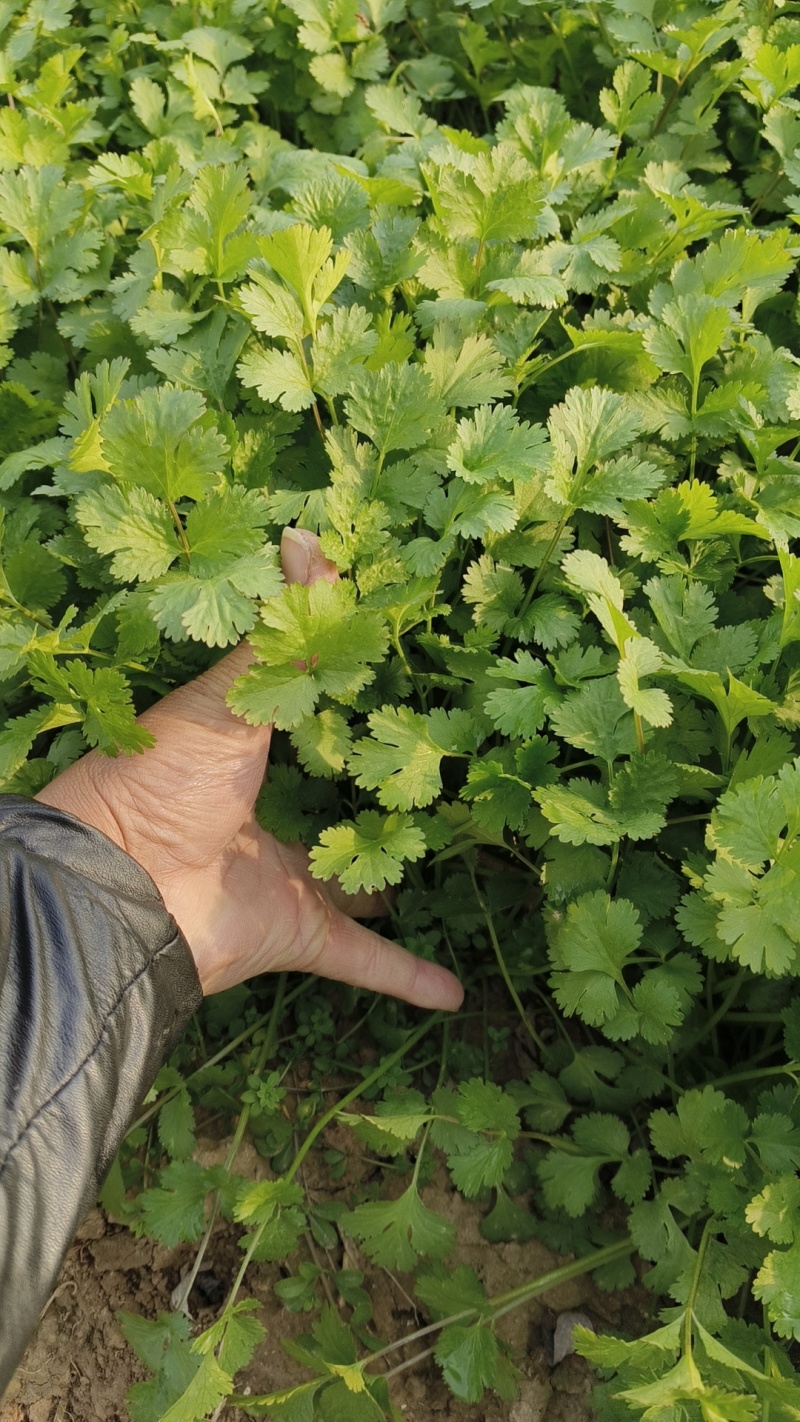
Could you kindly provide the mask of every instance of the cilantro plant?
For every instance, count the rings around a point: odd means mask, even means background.
[[[258,816],[278,839],[305,842],[315,876],[386,893],[389,934],[457,966],[469,991],[461,1025],[293,982],[258,982],[212,1001],[161,1077],[105,1187],[105,1204],[142,1234],[199,1246],[181,1299],[185,1306],[221,1214],[242,1228],[242,1265],[215,1322],[194,1335],[184,1311],[122,1325],[153,1376],[130,1394],[133,1422],[196,1422],[228,1401],[283,1422],[392,1418],[393,1351],[420,1339],[457,1399],[514,1398],[518,1366],[494,1331],[500,1314],[582,1272],[615,1290],[643,1271],[654,1304],[637,1337],[582,1334],[579,1347],[598,1366],[597,1418],[693,1422],[800,1416],[794,1365],[800,1333],[800,743],[800,378],[795,235],[800,203],[800,20],[794,0],[602,0],[548,8],[538,0],[220,0],[214,4],[9,0],[0,13],[0,410],[0,786],[30,795],[84,752],[148,754],[136,713],[249,636],[255,663],[229,693],[235,714],[278,729]],[[486,1241],[539,1238],[570,1261],[497,1298],[453,1259],[454,1226],[425,1201],[435,1169],[480,1212]],[[251,1260],[285,1261],[280,1301],[309,1317],[309,1333],[289,1348],[308,1381],[261,1397],[236,1389],[264,1333],[245,1288]],[[402,1272],[428,1322],[409,1338],[377,1339],[365,1274],[331,1266],[345,1237],[371,1268]],[[275,546],[287,522],[317,531],[341,581],[284,587]],[[195,1118],[234,1113],[228,1164],[206,1167],[195,1158]],[[310,1198],[302,1169],[312,1150],[332,1181],[330,1199]],[[258,1182],[235,1170],[245,1134],[270,1165]],[[378,1173],[352,1171],[342,1132]]]

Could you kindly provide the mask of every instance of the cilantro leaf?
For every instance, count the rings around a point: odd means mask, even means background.
[[[623,699],[617,677],[599,677],[585,683],[578,691],[571,693],[550,712],[551,727],[568,743],[611,764],[623,755],[635,753],[636,740],[632,714]]]
[[[488,336],[481,334],[463,339],[454,327],[447,325],[436,325],[425,353],[424,368],[430,379],[433,392],[447,408],[465,408],[484,405],[509,393],[510,380],[503,370],[502,358]]]
[[[161,1108],[158,1115],[158,1134],[160,1142],[173,1160],[185,1160],[193,1156],[195,1145],[195,1122],[188,1091],[181,1080],[180,1088]]]
[[[371,317],[363,307],[351,306],[334,310],[330,320],[320,327],[313,345],[313,384],[315,389],[330,397],[342,394],[349,390],[363,368],[364,359],[373,353],[378,343],[378,335],[371,327]]]
[[[750,779],[723,794],[712,816],[707,841],[716,857],[703,876],[701,893],[685,900],[678,918],[689,942],[697,942],[716,957],[724,956],[726,944],[731,954],[753,970],[779,975],[794,971],[800,946],[794,902],[798,868],[798,848],[794,839],[800,827],[796,797],[800,767],[796,761],[772,777]]]
[[[501,835],[506,826],[516,831],[523,827],[532,807],[531,785],[516,772],[516,767],[506,752],[502,757],[490,755],[470,763],[466,782],[460,793],[462,799],[472,802],[472,812],[476,822],[494,834]],[[541,780],[547,779],[546,769],[542,770]],[[555,753],[551,747],[551,756]]]
[[[334,710],[326,709],[304,718],[290,735],[301,763],[310,774],[323,777],[331,777],[341,772],[344,768],[352,746],[352,734],[344,716]]]
[[[487,153],[478,153],[467,171],[454,165],[423,165],[423,173],[428,184],[435,213],[444,231],[451,237],[470,237],[482,242],[504,239],[517,240],[534,229],[544,206],[542,185],[529,166],[510,144],[502,144]]]
[[[626,837],[635,840],[650,839],[663,827],[666,798],[658,796],[643,804],[626,792],[631,773],[626,769],[618,788],[609,791],[601,783],[575,776],[569,783],[536,790],[535,794],[544,815],[554,826],[554,833],[564,843],[579,845],[588,843],[598,845],[613,844]]]
[[[314,402],[314,393],[308,370],[298,355],[291,351],[266,350],[254,348],[244,354],[237,368],[237,373],[245,386],[255,388],[262,400],[279,404],[288,412],[298,412],[309,408]]]
[[[151,1187],[141,1193],[138,1200],[139,1214],[138,1222],[134,1226],[139,1233],[147,1233],[168,1246],[173,1246],[182,1241],[193,1242],[200,1238],[205,1224],[205,1200],[214,1183],[208,1171],[195,1161],[185,1160],[173,1162],[160,1172],[158,1186]]]
[[[641,679],[660,670],[662,665],[662,656],[656,645],[645,637],[631,637],[624,643],[623,654],[618,665],[617,676],[623,697],[627,705],[649,725],[659,727],[670,726],[672,719],[672,705],[667,694],[662,690],[642,687]]]
[[[233,1378],[224,1371],[213,1352],[207,1352],[202,1357],[200,1365],[183,1393],[163,1415],[163,1422],[193,1422],[213,1411],[233,1390]]]
[[[673,302],[667,303],[660,313],[663,323],[656,325],[645,334],[645,347],[660,369],[669,373],[682,374],[696,392],[703,368],[707,362],[717,355],[729,332],[731,320],[728,308],[708,294],[681,295]]]
[[[367,436],[384,456],[396,450],[413,450],[427,441],[431,426],[437,424],[444,414],[444,406],[435,392],[429,376],[418,366],[390,362],[376,373],[362,371],[354,381],[354,390],[346,404],[347,417],[353,427]]]
[[[435,711],[424,717],[406,708],[385,707],[369,716],[370,737],[358,742],[350,756],[349,765],[358,785],[377,790],[380,803],[389,810],[406,809],[429,804],[441,791],[440,763],[443,757],[451,754],[462,755],[475,748],[480,733],[468,712],[460,711]]]
[[[568,391],[563,403],[552,410],[548,423],[553,456],[551,473],[546,486],[548,494],[560,504],[574,508],[593,506],[592,481],[588,479],[591,470],[632,443],[644,427],[642,417],[628,398],[610,390],[597,387],[587,390],[575,386]],[[610,470],[606,476],[606,494],[602,495],[603,475],[596,491],[600,504],[596,511],[603,512],[603,499],[625,491],[627,475],[636,474],[627,497],[634,497],[638,482],[648,493],[658,486],[659,474],[653,465],[623,464],[616,481]]]
[[[789,1249],[770,1253],[758,1273],[753,1285],[753,1294],[765,1304],[774,1329],[779,1337],[800,1339],[800,1247],[796,1241]]]
[[[339,252],[332,258],[332,233],[325,225],[317,229],[306,223],[295,223],[262,239],[259,245],[262,257],[299,299],[305,317],[307,333],[314,333],[318,314],[341,281],[348,266],[349,256],[347,252]]]
[[[628,1162],[629,1134],[619,1118],[603,1114],[591,1114],[580,1119],[573,1128],[571,1150],[550,1149],[537,1167],[548,1205],[554,1209],[561,1208],[574,1218],[583,1215],[596,1197],[599,1187],[599,1172],[604,1166],[617,1161]]]
[[[373,811],[362,811],[355,821],[342,821],[335,827],[322,832],[319,845],[312,849],[310,859],[311,872],[316,878],[327,879],[336,876],[347,893],[356,893],[361,887],[370,891],[398,883],[402,877],[404,861],[413,862],[424,856],[427,847],[424,834],[406,815],[392,814],[381,816]]]
[[[289,843],[301,840],[307,843],[315,838],[320,828],[329,823],[336,806],[329,786],[320,785],[318,781],[307,779],[296,766],[276,764],[270,768],[269,775],[262,787],[257,800],[255,810],[259,824],[282,842]]]
[[[75,720],[82,720],[84,734],[89,744],[108,754],[140,752],[154,743],[151,733],[137,723],[132,702],[131,688],[123,674],[115,669],[104,667],[94,670],[78,659],[58,663],[44,652],[31,652],[28,661],[29,670],[34,686],[63,706],[72,706]]]
[[[776,1244],[791,1244],[796,1237],[800,1215],[800,1179],[796,1174],[780,1176],[766,1184],[763,1190],[750,1201],[745,1212],[748,1223],[759,1236],[766,1236]]]
[[[281,729],[295,728],[313,711],[323,693],[347,703],[375,677],[370,665],[382,659],[388,638],[382,618],[357,606],[354,586],[343,581],[333,585],[322,579],[308,588],[294,583],[262,608],[261,621],[250,640],[259,664],[235,682],[228,694],[228,705],[251,724],[275,723]]]
[[[746,1149],[744,1143],[748,1122],[744,1109],[715,1088],[708,1086],[701,1090],[691,1089],[680,1098],[673,1113],[660,1108],[650,1116],[650,1133],[654,1149],[666,1158],[674,1159],[685,1155],[694,1160],[705,1160],[735,1171],[744,1161]]]
[[[257,551],[263,544],[263,529],[270,519],[265,499],[259,491],[227,486],[214,492],[204,500],[193,505],[186,520],[185,529],[190,551],[190,566],[198,577],[213,576],[234,560]]]
[[[473,1197],[488,1186],[499,1186],[513,1158],[513,1144],[520,1131],[519,1118],[513,1100],[495,1084],[474,1078],[462,1084],[452,1099],[453,1108],[462,1129],[443,1128],[438,1122],[434,1127],[434,1139],[445,1150],[453,1180],[459,1190],[468,1197]]]
[[[552,938],[551,961],[556,969],[549,982],[563,1011],[569,1016],[578,1013],[589,1025],[602,1026],[616,1016],[628,990],[623,970],[634,957],[641,943],[642,931],[639,915],[631,904],[623,899],[612,900],[605,892],[597,891],[582,895],[569,905]]]
[[[358,1239],[371,1258],[382,1267],[407,1271],[413,1268],[420,1257],[439,1258],[450,1253],[455,1243],[455,1233],[453,1225],[425,1206],[413,1183],[398,1199],[391,1201],[376,1201],[360,1205],[341,1222],[344,1229]]]
[[[502,658],[488,671],[488,675],[499,680],[520,683],[517,687],[494,691],[486,698],[484,709],[497,728],[505,735],[527,739],[534,735],[544,723],[547,713],[559,698],[550,676],[543,663],[524,651],[518,651],[514,659]]]
[[[415,1281],[415,1294],[429,1308],[436,1319],[442,1319],[466,1309],[473,1309],[478,1313],[484,1312],[488,1306],[486,1292],[472,1268],[462,1265],[450,1269],[445,1264],[432,1264],[419,1271]]]
[[[456,1397],[468,1403],[479,1402],[487,1388],[491,1388],[505,1401],[512,1401],[517,1395],[517,1379],[519,1375],[490,1327],[477,1323],[473,1325],[452,1324],[443,1330],[436,1345],[435,1356],[442,1369],[445,1380]]]
[[[112,485],[85,495],[76,505],[75,515],[83,530],[89,546],[104,554],[112,554],[111,573],[121,581],[149,581],[165,574],[179,555],[180,547],[175,536],[175,527],[165,503],[135,484],[125,492]]]
[[[509,482],[528,479],[546,466],[546,436],[541,428],[520,420],[509,406],[499,404],[492,407],[480,406],[473,416],[459,421],[456,440],[449,446],[447,454],[448,466],[455,474],[470,484],[483,484],[499,479]]]
[[[145,390],[136,397],[115,403],[103,418],[101,425],[102,454],[109,471],[122,486],[137,485],[151,494],[174,503],[184,497],[199,499],[211,490],[227,459],[227,443],[219,432],[203,422],[205,403],[197,392],[166,385]]]
[[[284,583],[277,561],[277,549],[271,544],[241,558],[213,560],[220,570],[200,577],[193,571],[168,573],[150,593],[148,603],[156,624],[177,642],[189,637],[212,646],[227,647],[254,626],[257,614],[253,598],[269,599],[278,593]],[[203,566],[199,557],[195,566]]]

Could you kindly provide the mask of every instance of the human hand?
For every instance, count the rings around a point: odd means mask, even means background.
[[[157,744],[140,755],[111,759],[92,751],[52,781],[37,798],[98,829],[139,862],[152,877],[190,946],[205,995],[220,991],[262,971],[306,971],[404,999],[420,1007],[456,1010],[464,996],[459,982],[448,970],[417,958],[354,921],[350,915],[375,913],[381,907],[376,895],[347,896],[333,884],[322,886],[307,872],[308,856],[302,846],[281,844],[259,827],[253,811],[267,763],[272,727],[251,727],[230,712],[224,699],[229,686],[254,660],[245,642],[197,680],[171,693],[141,716],[141,721],[153,734]],[[310,584],[319,578],[336,579],[336,569],[323,557],[315,536],[289,528],[282,538],[281,553],[286,581]]]

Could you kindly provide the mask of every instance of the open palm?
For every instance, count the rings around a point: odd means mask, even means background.
[[[272,728],[249,726],[231,713],[224,700],[228,688],[253,659],[243,644],[201,677],[158,702],[140,718],[156,738],[154,747],[132,758],[110,759],[92,751],[54,780],[37,797],[101,830],[149,872],[190,945],[205,994],[216,992],[263,971],[303,970],[393,995],[425,1008],[457,1009],[463,996],[459,982],[446,970],[418,959],[352,920],[351,914],[370,914],[380,905],[369,895],[350,898],[331,886],[321,887],[308,873],[306,852],[299,846],[285,846],[258,827],[253,807],[265,773]],[[337,575],[312,536],[287,529],[281,544],[286,580],[307,583]]]

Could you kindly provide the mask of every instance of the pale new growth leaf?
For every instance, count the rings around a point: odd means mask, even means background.
[[[383,890],[387,884],[399,883],[403,873],[403,863],[419,860],[426,852],[426,837],[407,815],[393,814],[382,816],[373,811],[363,811],[354,821],[343,821],[338,826],[322,832],[319,844],[311,852],[311,872],[316,878],[327,879],[336,876],[347,893],[356,893],[360,889]]]

